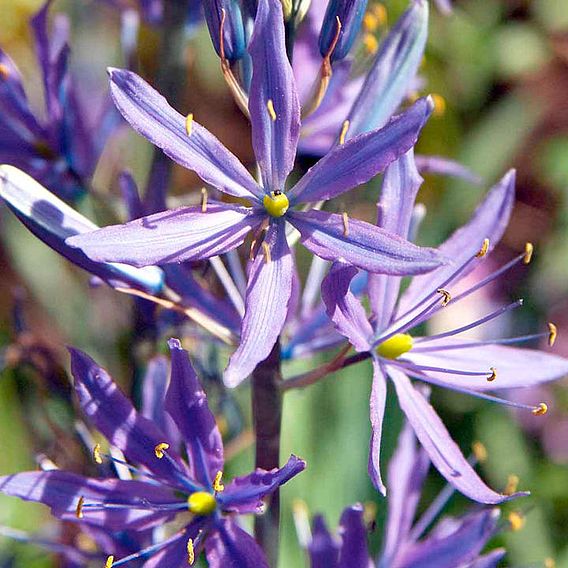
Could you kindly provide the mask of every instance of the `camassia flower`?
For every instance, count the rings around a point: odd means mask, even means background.
[[[475,342],[459,335],[522,305],[521,300],[502,307],[473,322],[436,335],[418,337],[414,330],[449,303],[454,304],[489,283],[515,266],[530,261],[532,245],[512,260],[459,294],[452,295],[451,290],[480,263],[502,235],[508,222],[514,199],[514,172],[509,172],[489,192],[468,223],[458,230],[437,249],[451,261],[427,275],[415,277],[397,302],[401,278],[370,274],[367,285],[372,314],[370,321],[360,301],[350,290],[350,284],[358,269],[336,262],[322,284],[322,295],[328,314],[341,334],[347,337],[356,350],[372,357],[374,373],[370,407],[372,430],[369,471],[376,488],[385,493],[379,470],[379,455],[387,376],[393,381],[400,405],[433,463],[447,480],[466,496],[483,503],[498,503],[511,497],[500,495],[487,487],[469,465],[433,408],[411,382],[409,377],[489,400],[527,409],[537,415],[546,413],[546,404],[522,405],[498,398],[486,391],[530,386],[557,379],[568,373],[568,360],[542,351],[517,348],[509,345],[548,335],[550,346],[555,341],[556,329],[552,323],[544,334]],[[421,182],[410,152],[389,167],[386,173],[379,205],[379,224],[389,230],[408,237],[414,201]]]
[[[195,171],[203,181],[231,196],[250,200],[252,207],[209,201],[205,197],[200,207],[187,207],[148,216],[126,224],[108,227],[87,235],[78,235],[67,240],[68,245],[82,249],[91,259],[120,261],[137,266],[158,265],[208,258],[227,252],[241,244],[251,230],[255,233],[248,270],[249,277],[239,346],[232,356],[225,374],[226,384],[236,386],[270,353],[285,322],[292,285],[293,262],[286,236],[287,222],[300,232],[302,242],[312,253],[329,260],[340,258],[367,271],[396,275],[416,274],[430,271],[442,263],[440,255],[432,249],[420,248],[379,227],[337,214],[316,210],[295,210],[295,205],[328,200],[369,180],[413,145],[433,106],[428,99],[419,100],[406,112],[390,121],[384,128],[357,136],[332,150],[290,189],[286,190],[286,179],[293,167],[300,128],[300,109],[292,72],[285,51],[282,9],[279,0],[260,0],[253,35],[249,47],[253,68],[249,100],[253,144],[262,179],[261,187],[239,161],[190,115],[184,117],[169,106],[165,99],[133,72],[110,70],[112,95],[118,108],[132,126],[180,164]]]
[[[71,365],[77,395],[83,411],[111,444],[123,452],[129,464],[103,454],[98,444],[94,449],[94,458],[98,463],[107,458],[128,466],[135,476],[133,480],[95,479],[60,470],[18,473],[0,478],[0,492],[27,500],[40,502],[49,506],[56,517],[114,531],[152,529],[178,517],[183,527],[165,540],[121,559],[110,558],[106,565],[116,567],[137,560],[144,560],[147,568],[180,568],[189,565],[204,549],[210,566],[219,568],[230,565],[254,568],[268,566],[262,552],[252,537],[238,526],[235,515],[255,513],[262,509],[262,499],[304,469],[306,463],[293,455],[281,469],[267,471],[258,469],[249,475],[222,485],[222,473],[224,464],[222,439],[202,389],[186,353],[175,338],[169,342],[172,360],[171,381],[165,398],[165,409],[179,431],[188,456],[188,462],[183,460],[169,437],[155,424],[137,412],[109,375],[90,358],[79,350],[71,349]]]

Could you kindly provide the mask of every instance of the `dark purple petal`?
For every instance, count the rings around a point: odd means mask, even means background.
[[[168,453],[177,467],[169,459],[158,459],[155,454],[155,447],[162,443],[171,443],[155,424],[137,412],[130,401],[120,390],[105,370],[100,367],[84,353],[74,348],[69,348],[71,356],[71,369],[75,382],[75,388],[82,410],[111,443],[119,448],[131,462],[146,466],[153,474],[179,484],[180,472],[186,472],[185,466],[173,448],[168,449]]]
[[[300,129],[300,107],[292,71],[286,53],[282,7],[279,0],[259,0],[253,35],[248,48],[252,58],[253,72],[249,95],[249,107],[251,118],[253,146],[262,177],[266,191],[283,190],[286,178],[293,168]]]
[[[469,261],[481,248],[485,238],[489,239],[489,251],[500,241],[508,223],[514,202],[515,182],[515,172],[511,170],[489,192],[468,223],[459,229],[438,248],[439,252],[449,259],[448,263],[427,275],[415,278],[402,296],[397,310],[399,314],[404,313],[434,292],[455,272],[457,268]],[[469,268],[460,273],[460,279],[467,275],[478,264],[474,261]]]
[[[416,544],[406,552],[396,565],[400,568],[454,568],[458,566],[463,566],[474,560],[485,546],[490,538],[495,534],[500,512],[496,509],[491,509],[468,515],[463,519],[458,529],[449,534],[431,536],[423,541]]]
[[[99,277],[111,285],[118,284],[140,288],[155,294],[162,288],[164,276],[162,270],[156,267],[148,267],[140,269],[125,265],[93,262],[82,252],[66,244],[66,238],[79,234],[89,233],[97,229],[96,225],[73,209],[25,173],[12,166],[2,165],[0,169],[0,196],[25,226],[35,235],[60,254],[78,266]]]
[[[120,191],[128,213],[128,220],[133,220],[145,215],[145,209],[139,194],[138,187],[130,171],[124,171],[120,173],[118,180]]]
[[[462,339],[456,336],[438,340],[426,341],[420,345],[426,347],[445,347],[449,349],[422,353],[411,351],[405,354],[405,358],[419,365],[431,366],[440,368],[459,369],[490,374],[490,367],[496,368],[496,379],[490,382],[484,377],[458,376],[448,373],[428,371],[427,373],[443,384],[480,391],[488,391],[533,386],[558,379],[568,375],[568,359],[542,350],[520,348],[501,345],[489,345],[475,346],[476,342],[466,338]],[[466,345],[471,342],[471,347],[453,348],[458,345]]]
[[[383,41],[361,90],[354,102],[350,113],[347,117],[350,121],[348,137],[382,127],[397,109],[412,88],[412,84],[423,56],[428,30],[428,2],[424,0],[414,0]]]
[[[369,568],[371,563],[367,543],[367,528],[364,522],[363,514],[364,512],[362,505],[354,505],[345,509],[341,516],[339,526],[339,535],[342,540],[339,558],[339,568]]]
[[[293,211],[287,213],[286,218],[301,234],[301,242],[313,253],[327,260],[335,261],[339,260],[371,272],[399,275],[419,274],[437,268],[444,260],[435,249],[419,247],[374,225],[351,218],[347,221],[347,232],[345,218],[341,215],[315,210],[306,212]]]
[[[413,386],[407,376],[393,366],[389,366],[388,372],[394,383],[397,393],[400,406],[411,424],[420,442],[428,454],[432,462],[441,474],[459,491],[471,499],[480,503],[495,504],[510,500],[523,495],[522,493],[516,493],[512,495],[502,495],[490,489],[481,479],[464,457],[459,448],[453,440],[439,417],[433,408],[420,392]]]
[[[311,568],[339,568],[339,555],[340,545],[337,541],[331,534],[328,529],[323,518],[318,515],[313,519],[312,540],[308,548],[310,559],[310,564]]]
[[[245,507],[248,513],[255,504],[258,513],[262,508],[262,499],[276,490],[305,469],[307,462],[291,454],[287,463],[281,468],[268,471],[259,468],[249,475],[235,478],[226,486],[224,491],[217,496],[224,510],[241,512],[241,507]]]
[[[245,304],[245,313],[242,324],[240,344],[231,357],[224,375],[225,384],[232,387],[236,386],[250,374],[259,362],[264,360],[270,353],[283,327],[287,314],[292,284],[292,257],[286,239],[284,220],[273,220],[253,261],[249,263],[248,283]],[[268,259],[263,245],[269,246],[270,254]]]
[[[249,231],[262,222],[262,215],[249,208],[218,203],[208,205],[205,214],[200,207],[186,207],[154,214],[125,224],[106,227],[90,233],[70,238],[66,242],[69,246],[82,249],[89,258],[98,261],[117,261],[140,267],[156,264],[178,263],[189,260],[203,259],[221,254],[239,246],[244,240]]]
[[[373,358],[373,379],[370,400],[370,409],[371,435],[369,452],[368,471],[374,486],[384,497],[386,494],[386,488],[382,480],[380,466],[380,454],[383,423],[387,392],[386,376],[383,370],[381,363],[375,358]]]
[[[28,501],[38,502],[49,506],[53,515],[64,520],[88,523],[114,530],[121,530],[127,528],[144,528],[167,522],[173,515],[171,511],[151,509],[148,504],[162,505],[180,502],[173,493],[153,484],[136,481],[125,481],[113,479],[103,480],[92,479],[59,470],[52,471],[26,472],[0,477],[0,492]],[[124,508],[89,509],[83,506],[83,518],[78,520],[76,512],[80,497],[84,498],[84,504],[118,503],[128,505]]]
[[[205,548],[207,560],[210,568],[270,568],[262,550],[253,537],[243,530],[233,521],[225,519],[219,522],[218,530],[209,534],[205,542]]]
[[[322,299],[326,306],[327,315],[333,322],[337,330],[348,339],[357,351],[364,352],[370,349],[369,339],[372,337],[373,331],[372,327],[368,321],[365,310],[360,302],[349,289],[350,284],[353,278],[358,272],[356,268],[340,262],[335,262],[322,282],[321,289]]]
[[[167,103],[166,99],[135,73],[126,70],[110,69],[111,93],[118,109],[135,130],[161,149],[172,159],[181,165],[196,172],[203,181],[230,195],[248,198],[265,194],[238,159],[231,153],[205,128],[193,120],[190,136],[186,130],[186,118],[176,111]]]
[[[291,203],[308,202],[331,199],[368,181],[381,172],[393,161],[406,152],[416,143],[419,133],[434,108],[430,99],[420,99],[409,109],[402,114],[394,118],[382,128],[354,137],[344,144],[337,146],[316,163],[288,193]]]
[[[208,407],[206,395],[192,366],[187,352],[181,348],[181,343],[176,339],[169,339],[168,344],[170,349],[172,370],[170,384],[166,397],[166,409],[172,417],[184,439],[188,453],[191,476],[205,486],[210,486],[217,473],[223,469],[223,445],[221,435],[217,427],[214,416]]]
[[[204,13],[210,36],[214,47],[219,57],[223,56],[227,61],[234,62],[242,57],[245,52],[245,38],[242,13],[237,0],[203,0]],[[222,26],[223,54],[221,50],[221,23],[224,17],[224,21]]]
[[[417,193],[423,181],[416,168],[413,148],[400,158],[390,164],[386,170],[382,186],[381,196],[378,205],[378,226],[405,239],[409,239],[409,230]],[[380,332],[389,325],[400,289],[400,279],[385,275],[370,274],[368,281],[368,291],[370,304],[375,320],[375,329]]]

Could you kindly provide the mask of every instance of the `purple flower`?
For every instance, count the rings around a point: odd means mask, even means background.
[[[427,530],[439,515],[454,491],[450,485],[444,489],[419,518],[415,520],[422,488],[430,463],[426,452],[418,449],[412,428],[406,423],[400,437],[397,448],[389,465],[389,478],[392,491],[388,503],[388,513],[384,533],[383,549],[376,563],[377,568],[446,568],[467,567],[471,568],[496,567],[505,554],[504,549],[497,549],[485,554],[480,554],[488,542],[501,528],[498,524],[500,514],[498,508],[485,508],[468,512],[458,518],[444,517],[424,536]],[[364,522],[364,514],[362,505],[355,505],[345,509],[340,520],[337,537],[332,536],[321,516],[314,519],[311,542],[308,546],[312,568],[338,568],[346,566],[353,568],[367,568],[374,563],[370,556],[367,545],[367,528]]]
[[[498,503],[512,497],[499,495],[487,487],[466,461],[433,408],[411,382],[409,377],[489,400],[527,409],[535,414],[546,413],[546,405],[519,405],[492,395],[488,391],[530,386],[557,379],[568,373],[568,360],[542,351],[521,349],[508,345],[534,339],[535,335],[489,341],[476,341],[460,338],[460,334],[485,323],[521,305],[521,300],[500,308],[471,323],[436,335],[417,337],[409,334],[449,303],[453,304],[488,284],[514,266],[530,260],[532,245],[511,261],[457,295],[452,295],[449,290],[474,269],[500,239],[508,222],[514,199],[514,172],[510,172],[492,188],[469,222],[439,247],[439,251],[450,259],[450,263],[426,275],[415,277],[399,299],[400,277],[370,274],[367,285],[372,315],[369,321],[360,300],[350,291],[350,284],[358,270],[343,263],[335,263],[322,285],[322,295],[328,314],[341,334],[348,338],[357,351],[367,353],[372,357],[374,373],[370,407],[372,435],[368,470],[375,485],[382,493],[386,491],[380,476],[379,458],[387,376],[393,381],[400,405],[433,463],[444,477],[466,496],[483,503]],[[412,151],[388,167],[379,205],[379,226],[403,236],[409,236],[414,201],[422,180],[414,167]],[[550,331],[536,336],[553,335],[554,327]]]
[[[193,170],[207,183],[229,195],[250,200],[252,208],[205,200],[201,207],[189,207],[155,214],[124,225],[104,228],[89,235],[79,235],[66,241],[71,246],[81,248],[92,260],[125,262],[137,266],[174,263],[217,256],[239,246],[251,230],[256,233],[248,269],[249,276],[240,345],[231,358],[225,377],[227,385],[236,386],[269,354],[285,322],[292,285],[293,262],[286,236],[287,222],[299,231],[302,243],[312,252],[326,259],[340,258],[367,271],[401,275],[427,272],[440,265],[440,256],[431,249],[422,249],[378,227],[340,215],[317,210],[301,211],[292,209],[298,204],[328,200],[370,179],[413,145],[432,108],[428,100],[422,99],[382,129],[357,136],[329,153],[289,190],[285,189],[286,178],[293,167],[300,126],[300,110],[292,72],[285,53],[282,8],[278,0],[263,0],[259,3],[253,37],[248,47],[254,64],[249,101],[254,149],[262,178],[262,188],[239,161],[212,135],[189,115],[186,119],[170,107],[164,99],[137,75],[127,71],[111,70],[111,90],[118,108],[137,131],[147,137],[178,163]]]
[[[239,566],[252,568],[268,566],[255,540],[238,526],[235,515],[259,512],[262,508],[262,499],[304,469],[306,463],[293,455],[281,469],[267,471],[258,469],[247,476],[236,478],[224,486],[221,478],[224,464],[222,440],[213,415],[207,405],[207,400],[187,356],[177,339],[169,340],[172,361],[171,381],[165,399],[165,409],[181,435],[189,461],[184,461],[174,446],[174,442],[160,427],[137,412],[108,374],[80,350],[71,349],[71,365],[77,395],[83,411],[111,444],[123,452],[136,476],[135,480],[94,479],[63,471],[25,472],[0,478],[0,492],[27,500],[40,502],[49,506],[56,517],[111,531],[126,530],[144,530],[161,526],[183,513],[191,513],[188,523],[164,541],[155,543],[143,550],[114,562],[113,567],[144,558],[146,567],[175,568],[185,566],[204,549],[210,566],[220,568],[233,562]],[[95,460],[99,462],[104,458],[97,446],[94,451]]]
[[[66,199],[75,198],[86,190],[85,183],[92,174],[105,142],[109,135],[118,124],[118,116],[113,108],[104,103],[98,112],[86,111],[79,100],[74,83],[68,71],[69,48],[68,43],[68,20],[59,14],[54,22],[52,33],[48,33],[48,11],[52,1],[48,0],[31,21],[32,30],[36,45],[36,51],[42,76],[46,119],[39,119],[30,106],[24,90],[20,73],[9,56],[0,49],[0,107],[3,117],[0,129],[0,161],[20,167],[42,182],[58,195]]]

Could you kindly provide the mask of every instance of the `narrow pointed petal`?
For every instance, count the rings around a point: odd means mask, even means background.
[[[207,404],[207,397],[191,364],[188,353],[182,347],[178,339],[169,339],[168,344],[170,349],[172,369],[170,383],[166,396],[166,410],[173,418],[185,441],[188,454],[191,473],[191,477],[206,486],[210,486],[217,473],[223,470],[223,445],[221,435],[217,427],[214,417]]]
[[[501,560],[506,556],[506,549],[496,549],[486,554],[481,556],[477,559],[470,563],[463,568],[497,568],[500,564]]]
[[[264,360],[270,353],[282,329],[287,315],[292,286],[292,257],[286,240],[284,220],[274,220],[271,224],[265,236],[263,245],[259,249],[254,260],[249,263],[248,285],[245,302],[245,311],[241,331],[241,340],[239,346],[231,357],[224,375],[225,385],[232,387],[236,386],[251,373],[259,362]],[[269,250],[269,259],[266,255],[265,244]]]
[[[178,479],[180,471],[185,471],[185,466],[172,447],[167,451],[177,465],[177,469],[170,460],[158,459],[155,454],[155,447],[164,442],[171,443],[155,424],[137,412],[127,397],[122,393],[109,374],[84,353],[74,348],[69,348],[71,356],[71,371],[75,381],[75,388],[82,410],[95,426],[110,442],[121,450],[129,460],[136,464],[144,465],[154,474],[174,482]]]
[[[209,131],[195,121],[192,122],[190,136],[186,129],[186,118],[172,108],[162,96],[140,77],[131,71],[116,69],[109,69],[111,92],[116,105],[120,112],[136,131],[164,151],[172,160],[193,171],[205,182],[230,195],[247,198],[262,196],[264,193],[245,168],[234,155],[227,150]]]
[[[367,543],[367,529],[363,517],[364,511],[362,506],[360,504],[345,508],[340,518],[339,529],[339,534],[342,539],[342,544],[339,557],[339,568],[369,568],[370,564],[370,558]]]
[[[374,486],[384,496],[386,496],[386,489],[381,476],[380,462],[381,444],[383,424],[387,392],[386,376],[380,363],[376,358],[373,358],[373,379],[370,400],[370,410],[371,432],[368,466],[368,471]]]
[[[97,229],[96,225],[76,211],[24,172],[12,166],[2,165],[0,169],[0,196],[18,218],[32,233],[57,252],[81,268],[111,284],[119,283],[155,293],[163,287],[164,275],[162,270],[156,267],[135,268],[131,266],[114,263],[101,263],[90,260],[83,252],[68,245],[66,239],[75,235],[89,233]]]
[[[249,95],[249,108],[251,116],[252,136],[254,150],[260,169],[265,189],[269,191],[283,190],[286,178],[293,168],[300,129],[300,107],[293,74],[286,53],[282,7],[280,0],[259,0],[253,35],[249,45],[249,51],[252,58],[253,72]]]
[[[423,353],[411,351],[405,354],[405,358],[419,365],[484,372],[490,373],[490,368],[495,367],[497,378],[490,382],[483,377],[460,376],[439,372],[428,371],[427,374],[446,384],[480,391],[487,391],[534,386],[561,378],[568,375],[568,359],[542,350],[520,348],[502,345],[484,345],[475,347],[475,341],[456,337],[450,337],[426,342],[420,344],[426,348],[436,346],[449,348],[444,350]],[[454,348],[454,346],[467,344],[472,343],[472,347]]]
[[[423,180],[416,168],[413,148],[401,157],[389,165],[384,176],[380,200],[378,204],[378,226],[405,239],[409,239],[409,231],[416,197]],[[368,281],[368,293],[372,312],[375,317],[375,329],[380,332],[387,327],[391,320],[400,289],[400,279],[384,275],[370,274]]]
[[[348,135],[353,136],[383,126],[402,103],[410,89],[423,56],[428,30],[428,2],[424,0],[415,0],[391,30],[382,44],[364,84],[353,105],[349,116],[350,124]]]
[[[209,204],[205,214],[200,207],[186,207],[154,214],[122,225],[114,225],[67,239],[66,243],[72,247],[81,249],[91,259],[97,261],[118,261],[140,267],[157,264],[179,263],[184,261],[203,259],[221,254],[239,246],[244,240],[249,231],[261,223],[263,216],[250,208],[220,204]]]
[[[351,281],[358,272],[355,267],[336,261],[332,266],[329,272],[322,282],[321,289],[322,299],[326,306],[327,315],[333,322],[337,330],[348,339],[357,351],[364,352],[370,349],[369,339],[373,334],[373,330],[367,319],[365,311],[361,303],[349,289]]]
[[[259,468],[249,475],[233,479],[225,488],[225,489],[218,497],[222,502],[224,510],[225,509],[237,512],[241,512],[241,508],[245,507],[248,513],[252,510],[252,505],[259,513],[262,508],[262,499],[273,492],[288,481],[304,470],[306,466],[306,462],[296,456],[291,455],[286,464],[281,468],[268,471]]]
[[[405,553],[398,566],[402,568],[454,568],[458,566],[463,566],[475,559],[496,531],[499,512],[496,508],[469,515],[463,519],[458,529],[448,535],[434,535],[417,544]]]
[[[475,185],[481,185],[482,179],[480,176],[461,163],[442,156],[432,155],[416,155],[415,159],[418,170],[421,174],[429,173],[457,178],[466,181]]]
[[[393,161],[413,147],[421,130],[432,111],[433,107],[431,100],[427,98],[418,100],[413,106],[402,114],[392,119],[382,128],[352,138],[344,144],[337,146],[316,163],[288,193],[291,203],[310,202],[330,199],[368,181],[381,172]]]
[[[418,274],[432,270],[442,263],[443,259],[436,250],[417,246],[380,228],[365,222],[350,218],[347,223],[348,230],[343,216],[322,211],[312,210],[307,212],[292,211],[287,214],[287,219],[301,234],[301,241],[310,251],[324,259],[333,261],[339,260],[371,272],[398,275]]]
[[[218,529],[210,534],[205,541],[205,548],[207,560],[210,568],[269,568],[268,563],[260,546],[256,543],[255,539],[242,529],[238,527],[236,523],[230,520],[222,520]]]
[[[461,493],[475,501],[487,504],[498,504],[518,497],[524,494],[502,495],[492,490],[485,484],[467,461],[456,444],[450,436],[446,428],[433,408],[420,392],[413,386],[407,376],[391,365],[388,371],[394,383],[397,393],[400,405],[422,445],[440,474]]]
[[[313,520],[312,538],[308,549],[310,557],[310,568],[340,568],[339,561],[339,555],[340,545],[329,531],[323,518],[319,514]]]
[[[409,309],[418,304],[443,284],[458,268],[469,260],[480,250],[485,238],[489,238],[489,252],[499,242],[508,224],[514,202],[515,182],[515,173],[512,169],[490,190],[484,200],[478,207],[469,222],[451,235],[437,250],[450,260],[447,264],[425,276],[413,279],[410,285],[400,299],[398,313],[404,313]],[[460,274],[460,278],[464,277],[477,265],[473,262],[470,267]]]
[[[86,504],[123,503],[132,507],[116,509],[93,510],[84,507],[82,522],[104,527],[113,530],[122,530],[126,528],[143,528],[153,526],[166,521],[173,516],[171,512],[148,508],[147,503],[158,505],[179,502],[173,493],[151,484],[137,481],[123,481],[115,479],[101,480],[93,479],[62,471],[54,471],[26,472],[0,477],[0,492],[23,500],[41,503],[50,507],[52,514],[60,519],[77,522],[77,507],[81,496]]]

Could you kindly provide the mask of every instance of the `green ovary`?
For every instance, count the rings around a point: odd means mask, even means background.
[[[268,214],[274,217],[282,217],[287,211],[289,207],[289,201],[286,195],[280,191],[276,190],[264,196],[263,200],[263,204]]]

